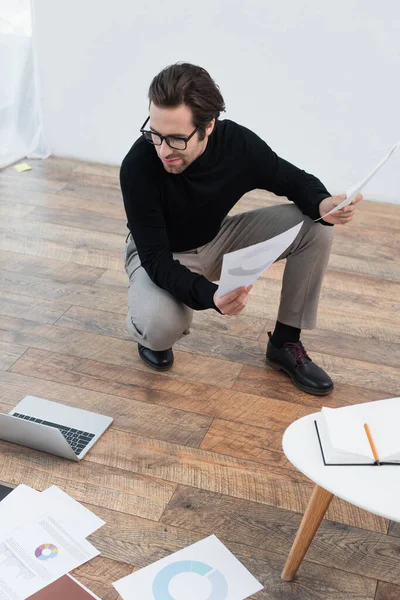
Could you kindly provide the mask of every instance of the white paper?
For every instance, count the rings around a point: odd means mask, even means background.
[[[243,600],[264,588],[221,542],[213,535],[150,565],[112,584],[124,600]]]
[[[348,188],[346,195],[346,199],[344,200],[334,208],[330,211],[315,221],[318,221],[328,216],[350,204],[357,194],[361,192],[362,190],[373,177],[389,159],[397,149],[400,143],[400,140],[389,152],[367,176],[361,181]]]
[[[21,484],[5,497],[0,504],[0,536],[6,535],[18,526],[28,523],[42,514],[49,513],[56,519],[58,523],[72,535],[76,535],[80,538],[85,538],[106,523],[56,486],[52,486],[43,492],[39,492],[25,485]]]
[[[105,524],[105,521],[100,518],[62,490],[56,486],[52,486],[40,493],[40,501],[42,502],[44,498],[49,501],[47,508],[56,519],[69,533],[74,534],[80,537],[86,538]]]
[[[321,411],[324,417],[330,441],[334,450],[345,455],[361,456],[373,461],[374,457],[364,428],[364,423],[368,423],[379,457],[382,461],[389,460],[399,460],[400,448],[398,429],[398,424],[400,416],[400,398],[389,399],[363,403],[362,405],[353,405],[334,409],[323,407]]]
[[[254,282],[272,263],[276,261],[293,242],[301,229],[303,222],[302,222],[286,231],[268,240],[224,255],[219,287],[218,294],[221,297],[238,288],[244,286],[248,286]]]
[[[84,539],[78,539],[67,532],[49,515],[43,515],[35,521],[16,529],[12,533],[0,539],[0,599],[5,600],[23,600],[99,554],[98,550]]]

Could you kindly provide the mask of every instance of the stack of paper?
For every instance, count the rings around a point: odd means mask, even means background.
[[[32,596],[36,600],[45,600],[50,597],[62,600],[66,598],[87,599],[96,597],[73,579],[65,576],[71,571],[99,554],[99,551],[85,539],[105,523],[102,520],[54,485],[41,493],[24,484],[9,493],[0,489],[0,558],[0,600],[24,600]],[[52,591],[53,582],[57,582],[57,590]]]

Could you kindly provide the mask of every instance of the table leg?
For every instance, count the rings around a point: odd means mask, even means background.
[[[308,549],[319,526],[326,512],[333,497],[333,494],[327,491],[318,485],[316,485],[313,491],[302,520],[289,554],[284,568],[280,578],[286,581],[291,581],[294,577]]]

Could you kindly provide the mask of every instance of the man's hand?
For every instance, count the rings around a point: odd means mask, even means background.
[[[239,314],[245,307],[248,301],[248,295],[254,285],[251,285],[247,287],[241,287],[227,294],[222,297],[218,296],[218,289],[215,293],[213,299],[214,303],[217,307],[224,315],[235,316]]]
[[[346,195],[339,195],[326,198],[319,204],[319,212],[324,221],[331,224],[345,224],[350,222],[353,218],[357,203],[361,201],[363,198],[362,194],[357,194],[350,204],[344,207],[331,215],[324,217],[327,213],[343,201],[346,197]]]

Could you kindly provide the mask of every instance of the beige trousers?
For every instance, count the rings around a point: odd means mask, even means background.
[[[262,208],[225,218],[217,235],[211,242],[199,248],[180,253],[174,253],[174,258],[194,272],[202,274],[211,281],[217,281],[220,276],[223,254],[267,240],[294,226],[303,220],[304,224],[294,242],[278,260],[287,258],[283,278],[279,310],[277,319],[284,324],[303,329],[313,329],[316,325],[317,310],[322,282],[329,259],[333,237],[333,228],[316,223],[306,216],[293,204],[280,204],[275,206]],[[153,283],[141,265],[133,238],[129,236],[125,252],[125,268],[129,278],[127,328],[137,342],[153,350],[164,350],[170,347],[185,334],[189,333],[192,317],[192,309],[176,299],[170,293]]]

